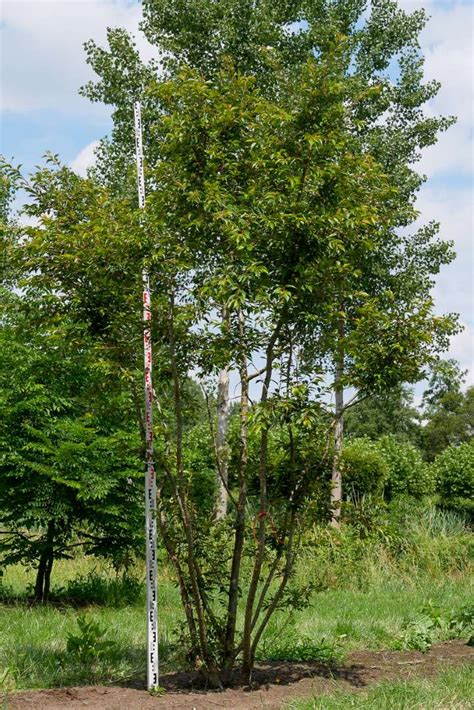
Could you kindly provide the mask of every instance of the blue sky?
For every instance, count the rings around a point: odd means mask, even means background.
[[[141,14],[140,3],[132,0],[2,0],[0,28],[1,36],[1,123],[0,152],[31,170],[40,161],[45,151],[50,149],[82,174],[92,161],[95,142],[109,131],[111,124],[107,107],[91,104],[77,94],[78,87],[94,76],[84,61],[83,42],[90,38],[104,44],[106,26],[123,26],[137,36],[137,43],[144,58],[152,56],[153,50],[137,32]],[[443,85],[439,95],[427,108],[427,113],[455,114],[458,118],[456,126],[442,136],[437,146],[426,151],[420,168],[430,177],[417,202],[424,222],[433,219],[440,221],[442,236],[455,241],[458,258],[439,275],[434,293],[437,310],[458,312],[465,327],[464,331],[453,339],[449,355],[461,361],[463,367],[470,369],[470,382],[473,382],[474,322],[473,252],[472,243],[473,219],[473,136],[474,76],[473,72],[474,0],[402,0],[399,4],[411,9],[424,6],[432,18],[422,37],[422,45],[426,58],[426,77],[438,79]]]

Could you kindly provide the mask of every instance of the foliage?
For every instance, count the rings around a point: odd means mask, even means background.
[[[428,617],[417,621],[408,622],[402,632],[398,640],[397,647],[401,650],[416,650],[425,653],[431,648],[433,641],[433,632],[434,624]]]
[[[69,634],[67,640],[67,650],[79,663],[86,664],[92,664],[99,660],[104,656],[111,653],[115,647],[115,642],[106,639],[106,629],[93,619],[89,619],[85,616],[81,616],[77,618],[77,624],[79,631],[79,635]]]
[[[389,473],[389,468],[383,455],[375,443],[366,438],[348,440],[342,452],[341,466],[343,473],[343,490],[346,498],[355,502],[367,495],[381,495]]]
[[[367,437],[375,441],[382,436],[392,434],[401,440],[407,440],[414,444],[418,444],[419,414],[413,404],[413,392],[405,385],[400,385],[362,400],[358,405],[347,410],[344,417],[344,430],[346,435],[352,438]]]
[[[436,640],[440,638],[458,638],[464,636],[470,637],[474,630],[474,608],[471,604],[455,611],[444,610],[429,601],[421,610],[416,619],[407,622],[398,639],[396,647],[405,650],[418,650],[424,652],[428,651]]]
[[[143,602],[144,593],[142,581],[126,572],[119,576],[111,578],[97,572],[93,571],[85,575],[79,575],[59,588],[53,588],[52,595],[55,601],[61,601],[65,603],[80,606],[86,606],[91,604],[119,608]]]
[[[407,228],[415,221],[414,197],[423,180],[413,169],[421,148],[431,144],[451,120],[423,116],[421,106],[438,93],[435,81],[424,84],[417,40],[425,21],[423,12],[405,13],[389,0],[375,2],[366,15],[364,2],[265,2],[145,1],[143,31],[162,53],[166,71],[158,76],[155,61],[145,65],[125,30],[108,30],[108,50],[87,43],[87,58],[99,79],[82,90],[90,99],[113,105],[112,137],[100,144],[98,167],[84,180],[53,158],[23,184],[31,200],[26,212],[39,220],[39,226],[27,228],[13,251],[24,302],[35,305],[38,323],[49,333],[74,328],[77,352],[91,354],[92,371],[97,353],[126,401],[119,415],[143,431],[143,417],[136,393],[137,354],[142,336],[140,270],[147,265],[153,290],[152,337],[156,356],[155,381],[159,411],[155,426],[160,536],[174,570],[183,605],[188,660],[218,686],[223,672],[242,660],[242,674],[249,681],[259,644],[275,612],[302,603],[295,588],[295,565],[303,531],[318,487],[322,487],[333,417],[325,398],[330,380],[338,378],[337,388],[354,387],[359,398],[417,380],[457,328],[454,316],[435,316],[431,296],[432,276],[453,257],[451,246],[437,239],[437,225],[429,225],[410,235]],[[99,430],[105,407],[89,427],[76,401],[46,415],[47,432],[33,446],[48,479],[77,492],[74,502],[107,495],[113,481],[133,479],[134,461],[113,460],[121,475],[114,477],[102,452],[121,427]],[[188,427],[190,374],[208,383],[222,367],[237,371],[240,383],[227,519],[215,520],[208,512],[214,495],[202,491],[216,465],[212,411],[209,416],[210,434]],[[379,495],[387,472],[379,451],[365,439],[346,446],[347,496]],[[142,100],[147,164],[147,203],[144,215],[136,209],[133,161],[132,101]],[[73,392],[81,406],[91,395]],[[296,20],[299,30],[287,31]]]
[[[456,446],[450,446],[437,456],[433,465],[436,479],[436,488],[439,498],[439,504],[443,507],[449,508],[472,515],[474,511],[474,441]]]
[[[301,570],[313,569],[312,578],[317,589],[324,590],[329,588],[370,590],[380,584],[391,586],[393,580],[397,580],[403,585],[412,585],[420,575],[426,575],[430,580],[442,579],[453,574],[469,578],[474,552],[474,545],[471,532],[462,518],[450,511],[439,511],[430,504],[403,497],[379,509],[372,517],[368,514],[364,527],[351,510],[350,524],[343,524],[338,532],[317,525],[306,532],[301,557]]]
[[[215,505],[216,490],[215,459],[212,437],[209,431],[209,426],[207,422],[193,427],[184,435],[183,452],[186,473],[189,477],[189,483],[190,499],[195,507],[204,518],[212,517]]]
[[[399,495],[407,495],[419,498],[432,494],[434,490],[434,482],[431,468],[423,461],[420,451],[411,443],[405,442],[392,435],[386,435],[379,440],[378,445],[383,456],[388,466],[388,474],[384,489],[384,497],[389,500]]]
[[[82,545],[87,552],[107,557],[120,564],[141,547],[139,529],[142,512],[141,476],[138,457],[139,443],[135,432],[122,423],[133,408],[120,387],[104,387],[103,370],[91,347],[78,350],[73,341],[78,331],[64,323],[52,330],[25,331],[23,317],[18,314],[16,322],[4,319],[0,337],[0,440],[1,450],[0,507],[4,527],[0,540],[3,565],[21,562],[39,565],[35,595],[39,601],[48,597],[51,572],[54,560],[69,555],[75,547]]]
[[[470,387],[463,393],[462,388],[466,373],[461,371],[457,362],[453,360],[441,360],[432,369],[432,374],[428,387],[423,396],[424,418],[427,420],[420,433],[420,442],[426,458],[430,462],[440,453],[449,446],[453,446],[472,440],[474,432],[474,388]]]

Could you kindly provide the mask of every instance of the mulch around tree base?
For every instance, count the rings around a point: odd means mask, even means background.
[[[463,641],[451,641],[433,646],[428,653],[385,651],[358,651],[350,654],[346,663],[338,667],[329,668],[315,663],[281,663],[277,662],[261,664],[255,669],[253,690],[235,686],[219,692],[196,688],[197,678],[195,674],[178,673],[162,676],[160,682],[167,691],[163,696],[152,697],[143,689],[113,686],[86,686],[14,693],[4,700],[4,706],[10,710],[23,710],[27,708],[38,710],[53,710],[57,708],[90,708],[94,710],[137,710],[143,708],[168,708],[178,710],[201,710],[230,709],[234,710],[279,709],[294,699],[329,693],[338,688],[349,690],[359,690],[383,680],[391,681],[416,677],[432,677],[448,666],[474,662],[474,647],[469,646]]]

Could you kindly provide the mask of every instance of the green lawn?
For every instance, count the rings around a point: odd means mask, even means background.
[[[90,605],[83,610],[67,606],[29,606],[23,602],[0,605],[0,670],[0,680],[5,673],[4,685],[9,689],[50,687],[70,684],[115,682],[145,678],[145,616],[143,598],[123,607]],[[392,577],[363,590],[333,589],[314,594],[312,607],[291,615],[281,612],[273,619],[262,645],[259,657],[268,659],[289,656],[308,642],[316,648],[320,645],[333,645],[343,652],[355,648],[393,648],[405,622],[413,618],[426,603],[430,602],[450,612],[464,607],[473,597],[474,585],[469,575],[449,575],[440,582],[423,574],[413,579]],[[178,655],[177,634],[182,618],[177,589],[163,572],[159,590],[161,656],[164,670],[182,667],[183,659]],[[113,648],[102,656],[80,665],[66,650],[68,635],[78,633],[77,618],[85,613],[89,619],[96,619],[107,633],[106,639],[114,642]],[[55,579],[65,586],[68,580],[87,573],[94,563],[89,560],[59,562]],[[24,591],[33,576],[16,566],[7,570],[4,577],[4,587],[12,593]],[[97,571],[114,579],[105,566],[96,564]],[[441,631],[437,638],[444,637]]]

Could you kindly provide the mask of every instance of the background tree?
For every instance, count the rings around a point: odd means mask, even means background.
[[[71,556],[78,546],[87,553],[107,557],[119,566],[141,550],[142,484],[138,455],[140,447],[138,433],[130,417],[133,407],[130,397],[124,396],[123,389],[113,384],[103,366],[84,345],[84,337],[76,327],[62,323],[47,331],[31,331],[31,323],[22,319],[17,297],[10,296],[7,313],[3,299],[0,354],[0,509],[2,524],[0,535],[0,557],[4,565],[22,562],[37,567],[34,597],[41,602],[49,598],[51,574],[55,560]]]
[[[428,387],[424,393],[422,402],[423,416],[426,421],[420,432],[420,443],[427,461],[432,461],[439,453],[449,446],[455,446],[471,440],[474,434],[474,387],[470,387],[463,393],[462,386],[465,380],[466,373],[461,370],[457,361],[452,360],[441,360],[432,367],[431,376]]]
[[[420,415],[413,402],[413,392],[408,385],[400,384],[379,394],[368,397],[359,403],[357,407],[350,407],[345,414],[345,430],[348,437],[367,437],[373,440],[379,439],[382,435],[393,434],[399,438],[404,439],[418,445],[420,422]]]

